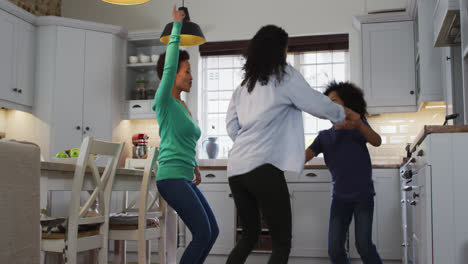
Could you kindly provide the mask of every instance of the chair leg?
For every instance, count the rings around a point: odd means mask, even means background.
[[[146,243],[146,258],[147,256],[146,262],[147,264],[151,264],[151,240],[147,240]]]
[[[125,264],[126,262],[126,241],[124,240],[115,240],[114,245],[114,249],[113,264]]]
[[[176,264],[177,239],[177,215],[175,211],[169,206],[167,206],[167,210],[165,218],[165,230],[166,228],[165,237],[162,238],[165,239],[166,253],[166,260],[167,264]]]

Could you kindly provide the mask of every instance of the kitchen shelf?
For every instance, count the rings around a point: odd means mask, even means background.
[[[138,71],[156,70],[156,66],[157,64],[156,62],[152,62],[150,63],[141,63],[127,64],[127,68]]]

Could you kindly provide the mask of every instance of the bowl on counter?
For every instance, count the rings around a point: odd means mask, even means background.
[[[158,61],[159,57],[159,55],[154,54],[152,55],[151,56],[151,62],[156,63]]]

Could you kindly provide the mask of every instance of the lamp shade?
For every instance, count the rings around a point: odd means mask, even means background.
[[[184,11],[186,15],[183,21],[180,36],[181,40],[180,42],[180,46],[195,46],[200,45],[206,42],[206,40],[198,24],[192,22],[191,23],[187,7],[181,7],[178,9]],[[171,22],[166,25],[161,35],[160,40],[163,43],[167,45],[169,43],[169,39],[172,29],[173,23]]]
[[[102,0],[103,2],[112,3],[110,4],[125,5],[136,5],[145,3],[151,0]]]

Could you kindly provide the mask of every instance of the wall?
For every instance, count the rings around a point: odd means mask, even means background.
[[[386,10],[393,10],[404,9],[406,6],[407,1],[405,0],[366,0],[366,8],[368,12],[376,12]]]
[[[197,1],[185,1],[185,5],[189,10],[191,19],[200,25],[208,41],[216,41],[250,39],[259,28],[266,24],[276,24],[281,26],[292,36],[337,33],[350,33],[350,80],[360,85],[361,79],[360,38],[358,32],[352,27],[353,15],[366,14],[366,0],[292,0],[288,1],[252,0],[223,1],[215,0],[199,0]],[[174,4],[180,5],[182,1],[158,1],[154,0],[138,6],[121,6],[109,4],[98,0],[63,0],[62,15],[66,17],[111,24],[120,25],[129,30],[144,29],[162,29],[168,22],[172,21],[172,14],[171,9]],[[197,103],[198,97],[197,80],[195,75],[192,92],[186,99],[194,117],[198,119]],[[197,73],[195,68],[198,64],[197,48],[190,48],[192,72]]]
[[[62,7],[61,4],[62,0],[9,0],[9,2],[11,2],[22,8],[27,11],[35,15],[42,16],[40,15],[57,16],[61,16],[61,11]]]

